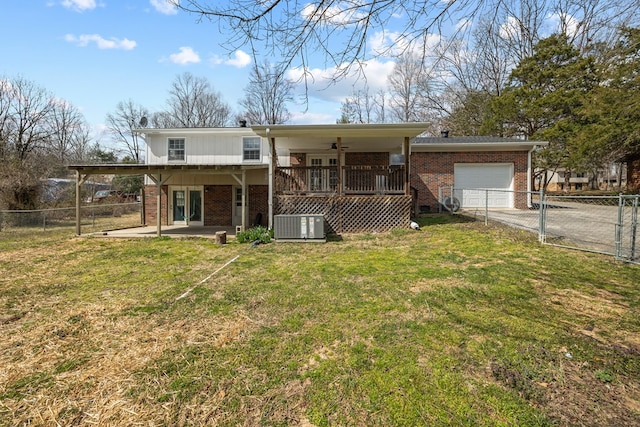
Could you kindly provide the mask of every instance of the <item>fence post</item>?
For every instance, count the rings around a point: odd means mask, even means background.
[[[631,238],[630,259],[632,262],[635,258],[636,237],[638,218],[638,212],[640,196],[636,196],[634,199],[633,204],[632,216],[631,225]]]
[[[624,214],[623,216],[624,206],[624,201],[623,196],[620,192],[619,196],[618,215],[618,220],[615,228],[616,232],[615,239],[615,259],[619,261],[622,257],[622,244],[623,226],[623,222]]]
[[[443,202],[442,193],[442,187],[439,187],[438,190],[438,213],[442,213],[442,206]]]
[[[544,189],[541,185],[539,192],[539,243],[546,243],[546,239],[545,208],[545,198]]]
[[[44,210],[42,211],[43,221],[43,231],[46,231],[46,211]]]
[[[487,188],[485,191],[485,226],[489,225],[488,224],[488,207],[489,191]]]
[[[452,185],[450,188],[450,197],[452,208],[448,210],[452,216],[454,214],[453,210],[454,202],[453,204],[454,198],[454,188]]]

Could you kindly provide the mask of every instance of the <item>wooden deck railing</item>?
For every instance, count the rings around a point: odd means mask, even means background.
[[[404,166],[363,166],[343,166],[339,177],[337,166],[303,166],[281,167],[276,168],[275,189],[276,194],[305,194],[309,193],[318,194],[335,194],[340,192],[344,194],[405,194],[405,171]]]

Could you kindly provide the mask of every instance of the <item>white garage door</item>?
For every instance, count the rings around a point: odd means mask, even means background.
[[[456,193],[455,195],[461,203],[461,208],[470,208],[485,207],[485,203],[489,208],[511,208],[514,206],[513,199],[513,164],[491,163],[485,163],[481,164],[454,164],[454,185]],[[482,190],[495,190],[486,192]]]

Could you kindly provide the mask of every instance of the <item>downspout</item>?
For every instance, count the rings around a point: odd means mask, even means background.
[[[275,138],[270,138],[270,128],[266,128],[266,133],[270,148],[269,160],[268,179],[268,228],[273,230],[273,194],[275,187],[274,183],[275,177],[274,169],[277,165],[277,161],[275,143]]]
[[[532,157],[532,152],[538,147],[534,144],[528,152],[527,157],[527,204],[528,208],[532,208],[532,182],[533,178]]]

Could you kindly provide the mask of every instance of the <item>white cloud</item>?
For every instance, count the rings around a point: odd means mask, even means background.
[[[563,32],[569,37],[575,37],[579,33],[580,27],[580,21],[571,15],[565,14],[553,14],[548,17],[548,21],[553,27],[548,30],[550,30],[550,34],[554,33]]]
[[[169,59],[170,61],[177,64],[184,65],[191,63],[199,63],[201,60],[199,54],[190,47],[179,47],[180,52],[169,55]]]
[[[326,6],[311,3],[307,3],[300,12],[303,18],[310,21],[321,21],[325,23],[337,26],[349,25],[363,19],[368,15],[364,12],[358,10],[361,6],[359,3],[352,0],[347,0],[334,5]]]
[[[95,9],[97,5],[95,0],[63,0],[61,3],[63,7],[76,11],[81,12],[87,10]]]
[[[118,39],[116,38],[106,39],[97,34],[85,34],[77,36],[72,34],[68,34],[64,36],[67,42],[74,43],[82,47],[88,46],[91,43],[95,43],[99,49],[114,49],[131,50],[135,48],[137,44],[136,42],[128,39]]]
[[[243,68],[251,64],[252,60],[250,55],[245,52],[241,50],[236,50],[231,58],[227,59],[224,59],[216,55],[211,58],[211,63],[215,65],[219,65],[221,64],[233,66],[239,68]]]
[[[368,46],[373,54],[388,57],[393,57],[398,56],[407,51],[413,51],[421,57],[423,52],[428,52],[433,50],[442,42],[442,36],[437,34],[427,34],[423,39],[408,39],[405,33],[399,32],[388,32],[384,30],[375,33],[368,39]]]
[[[175,0],[150,0],[150,3],[156,11],[162,14],[167,15],[173,15],[177,14],[177,8],[175,4]]]
[[[361,70],[355,69],[337,81],[334,77],[344,71],[344,67],[332,67],[324,69],[316,68],[306,70],[306,89],[304,79],[305,70],[299,68],[291,69],[286,76],[295,83],[299,93],[304,93],[307,88],[309,97],[332,102],[341,102],[347,97],[352,95],[354,91],[363,89],[366,85],[371,94],[386,89],[388,76],[392,71],[395,64],[392,60],[384,62],[375,59],[364,62]]]
[[[328,113],[320,113],[316,112],[312,113],[307,111],[292,111],[290,119],[286,124],[320,124],[335,123],[336,119],[338,118],[340,113],[338,108],[335,112]]]

